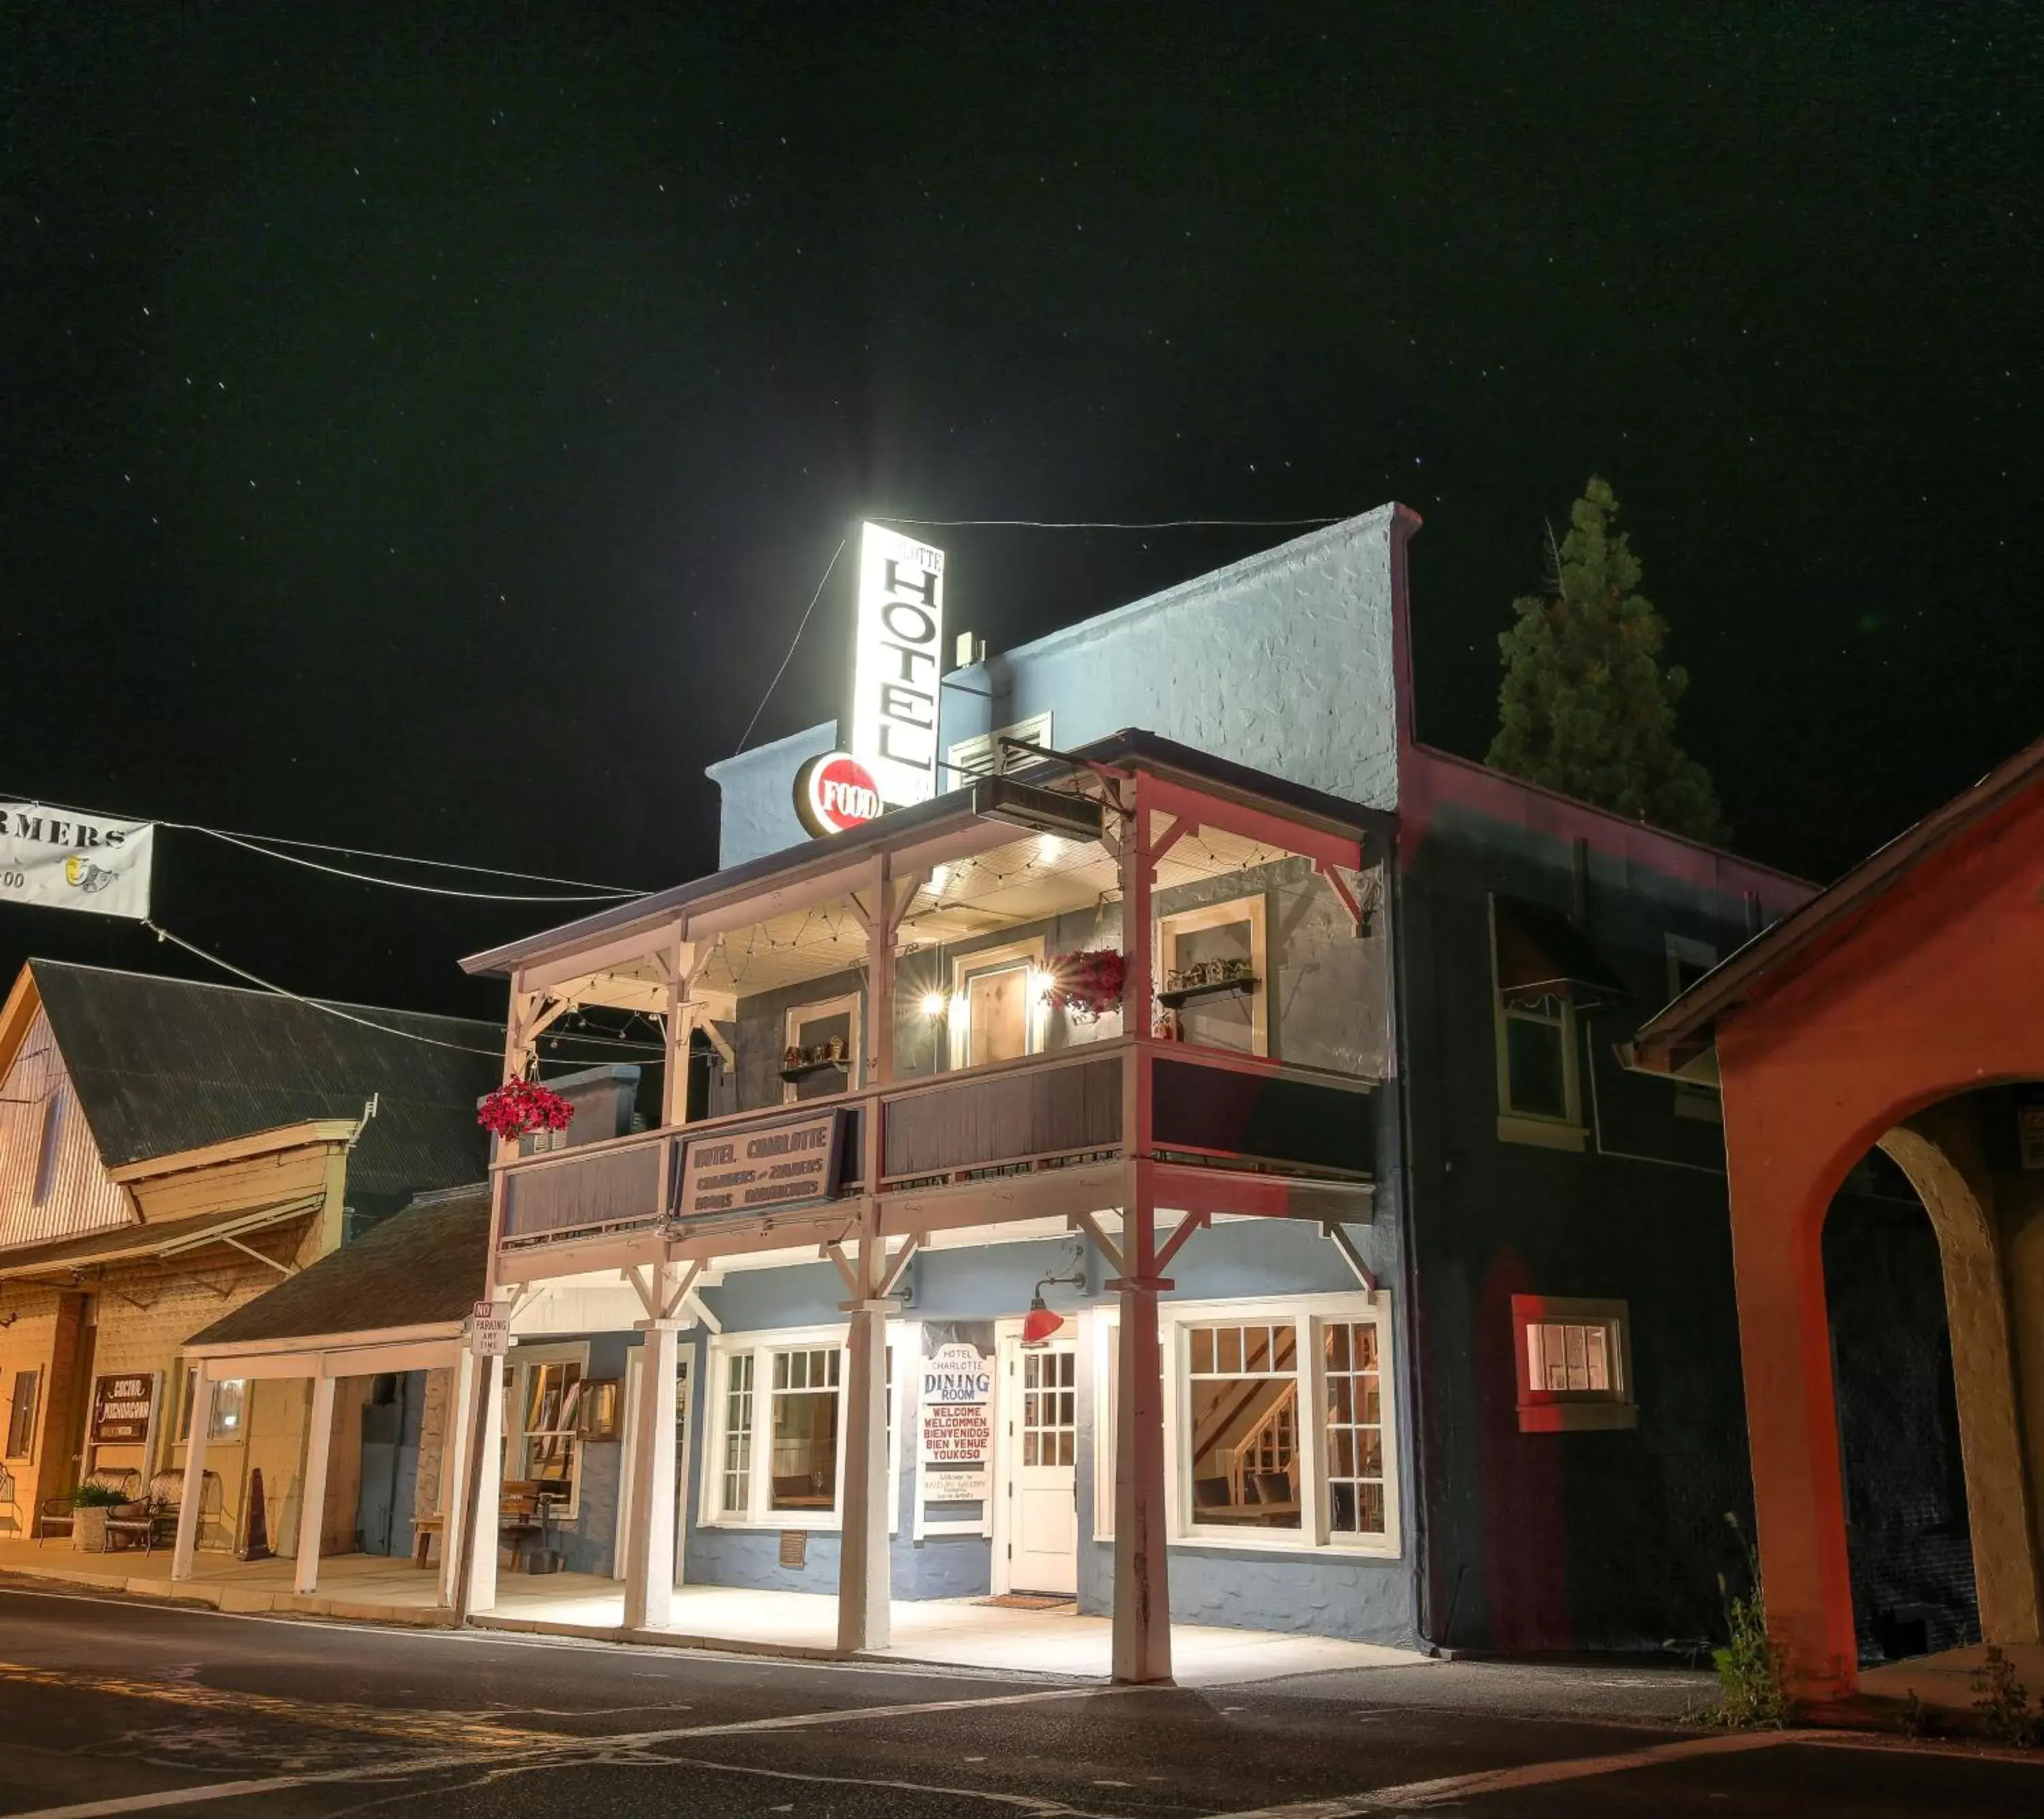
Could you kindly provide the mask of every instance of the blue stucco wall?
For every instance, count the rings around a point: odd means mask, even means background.
[[[1367,807],[1391,810],[1397,803],[1391,549],[1393,508],[1387,505],[951,673],[943,692],[941,746],[1050,711],[1056,743],[1068,749],[1128,727],[1139,727]],[[720,862],[725,867],[803,842],[792,806],[792,777],[803,759],[832,746],[837,730],[832,722],[721,762],[708,770],[721,790]],[[970,576],[953,576],[954,612],[970,590]]]

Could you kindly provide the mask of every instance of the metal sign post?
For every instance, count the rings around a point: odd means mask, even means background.
[[[496,1362],[508,1353],[509,1340],[509,1310],[490,1301],[474,1303],[469,1326],[469,1348],[474,1361],[475,1394],[471,1411],[469,1449],[453,1611],[455,1626],[465,1625],[468,1619],[482,1470],[485,1414],[489,1395],[497,1391],[499,1372]]]

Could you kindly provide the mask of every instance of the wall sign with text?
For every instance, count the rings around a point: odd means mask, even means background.
[[[708,1137],[688,1142],[674,1212],[682,1218],[710,1214],[770,1211],[836,1197],[843,1161],[843,1110],[833,1110],[728,1137]]]
[[[154,824],[127,823],[29,804],[0,802],[0,903],[21,903],[137,919],[148,917]]]
[[[872,777],[882,801],[889,806],[911,806],[941,792],[938,743],[939,680],[942,668],[943,552],[870,522],[861,527],[850,752]]]
[[[990,1360],[970,1343],[946,1343],[924,1360],[922,1375],[919,1443],[920,1493],[924,1503],[983,1502],[991,1495],[992,1432],[990,1414],[992,1367]]]
[[[92,1445],[141,1442],[147,1439],[154,1402],[156,1378],[155,1372],[100,1376],[94,1381],[90,1438]]]
[[[798,817],[809,833],[819,838],[850,829],[877,819],[884,810],[877,782],[865,766],[848,753],[828,752],[809,759],[797,772],[794,785],[794,800]]]

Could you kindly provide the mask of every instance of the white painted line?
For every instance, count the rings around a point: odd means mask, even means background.
[[[1216,1816],[1216,1819],[1343,1819],[1395,1808],[1423,1808],[1482,1795],[1608,1775],[1695,1757],[1742,1752],[1793,1744],[1834,1743],[1850,1738],[1850,1733],[1827,1731],[1727,1733],[1599,1756],[1535,1763],[1377,1789],[1342,1798],[1309,1801]]]
[[[294,1775],[164,1790],[47,1809],[19,1816],[19,1819],[102,1819],[106,1816],[146,1812],[181,1805],[199,1804],[285,1790],[304,1785],[306,1778]]]

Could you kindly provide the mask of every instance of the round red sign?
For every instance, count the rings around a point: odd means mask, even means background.
[[[876,782],[866,766],[847,754],[833,751],[809,759],[797,773],[794,789],[795,807],[803,824],[813,835],[822,836],[849,829],[876,819],[883,811]]]

